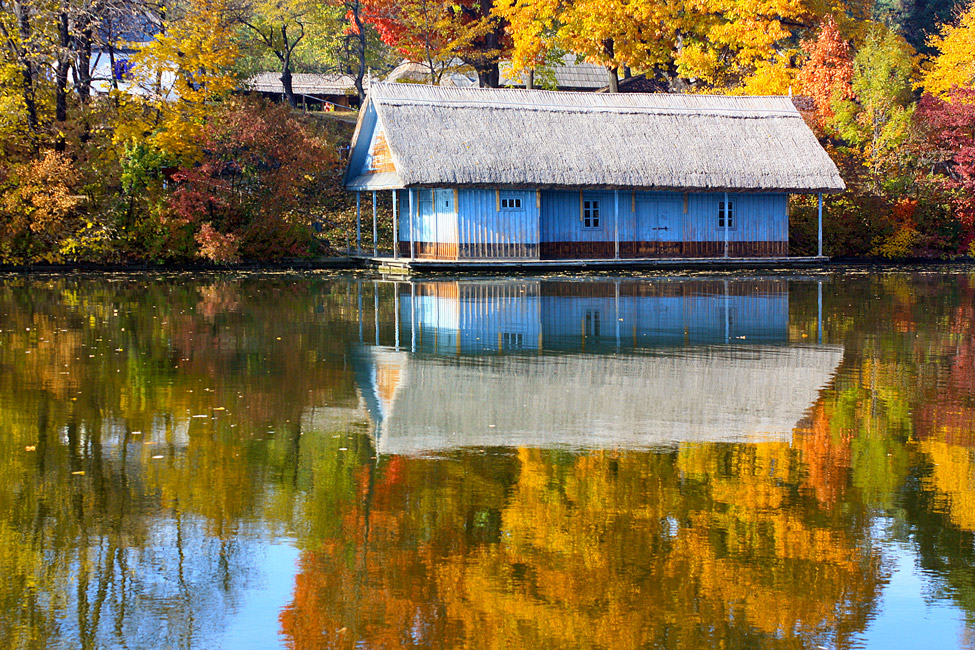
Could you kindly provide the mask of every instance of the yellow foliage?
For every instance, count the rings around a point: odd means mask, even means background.
[[[232,69],[240,51],[230,21],[230,4],[225,0],[187,0],[181,19],[171,21],[167,31],[159,34],[132,56],[132,84],[114,97],[119,107],[120,121],[115,134],[116,145],[148,138],[157,149],[186,164],[197,160],[202,142],[202,130],[212,106],[239,86]]]
[[[905,258],[911,256],[920,234],[916,229],[910,226],[901,226],[893,235],[874,242],[874,246],[870,253],[871,255],[891,259]]]
[[[926,72],[920,85],[929,93],[943,96],[954,86],[971,87],[975,82],[975,27],[975,2],[972,2],[960,18],[957,25],[944,24],[939,34],[931,37],[927,44],[939,51],[932,61],[930,69]]]

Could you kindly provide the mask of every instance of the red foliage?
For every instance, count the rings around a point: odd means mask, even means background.
[[[310,219],[316,216],[318,191],[335,156],[325,141],[287,107],[243,100],[229,103],[208,126],[205,136],[205,159],[195,167],[182,169],[173,176],[179,184],[168,200],[171,225],[191,231],[201,256],[220,262],[232,261],[241,256],[250,259],[268,259],[307,254],[311,238]]]
[[[932,148],[936,162],[940,162],[947,177],[949,186],[957,190],[954,205],[959,220],[969,229],[969,240],[975,227],[975,88],[956,87],[948,91],[946,100],[930,94],[923,95],[915,115],[915,122],[927,135],[928,145]]]

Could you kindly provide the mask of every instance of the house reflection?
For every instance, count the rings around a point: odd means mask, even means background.
[[[516,280],[395,282],[393,330],[381,333],[377,318],[374,345],[361,345],[355,356],[358,388],[373,421],[378,452],[400,454],[430,453],[457,447],[511,446],[592,448],[661,446],[688,441],[787,440],[841,361],[842,348],[789,342],[789,280],[772,278],[733,280],[618,280],[596,281]]]

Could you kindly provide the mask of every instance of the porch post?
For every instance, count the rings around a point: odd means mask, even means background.
[[[724,192],[724,257],[728,258],[728,249],[729,245],[728,240],[730,215],[728,193]]]
[[[822,317],[823,285],[822,281],[818,281],[817,286],[818,309],[817,316],[817,339],[819,344],[823,344],[823,321]]]
[[[400,345],[400,306],[398,286],[399,286],[399,282],[393,282],[394,292],[394,314],[395,336],[395,348],[398,352]]]
[[[823,195],[820,191],[818,195],[818,256],[823,256]]]
[[[361,254],[361,192],[356,190],[356,250],[357,254]]]
[[[373,189],[372,196],[372,205],[373,227],[373,256],[378,257],[377,228],[377,192]]]
[[[618,223],[619,211],[619,191],[614,189],[614,258],[619,260],[619,250],[620,246],[619,239]]]
[[[393,259],[398,258],[398,199],[397,190],[392,190],[393,206]]]
[[[409,189],[409,220],[410,242],[410,260],[414,259],[415,255],[415,243],[414,220],[414,202],[413,198],[414,192],[412,188]]]

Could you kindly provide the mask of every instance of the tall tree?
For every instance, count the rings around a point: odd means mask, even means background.
[[[859,150],[867,167],[871,170],[875,185],[881,183],[883,171],[895,162],[900,148],[908,134],[914,107],[912,100],[913,48],[901,37],[878,24],[854,57],[854,73],[852,83],[853,99],[834,101],[835,120],[834,124],[841,136]]]
[[[820,31],[815,41],[806,41],[803,46],[809,51],[809,58],[802,67],[798,75],[801,91],[815,100],[817,118],[821,126],[825,126],[833,117],[832,103],[836,100],[848,100],[853,98],[852,82],[854,73],[852,52],[849,43],[841,36],[834,19],[830,17],[821,26]]]
[[[280,78],[286,99],[293,108],[298,105],[294,94],[292,80],[293,54],[307,34],[307,25],[316,8],[317,4],[311,0],[247,0],[240,8],[237,14],[239,21],[257,35],[260,43],[279,60],[281,68]]]

